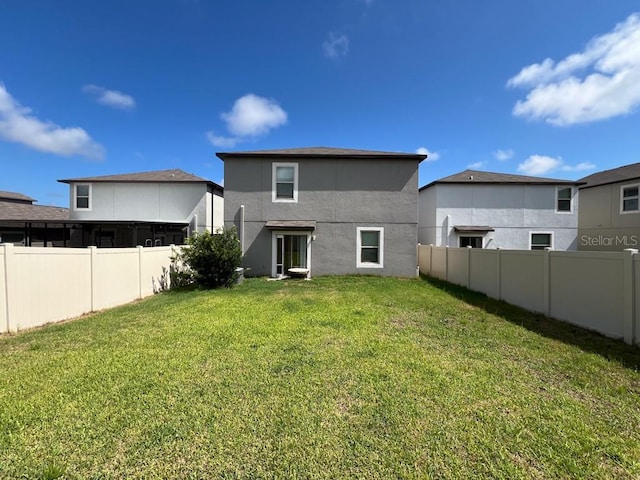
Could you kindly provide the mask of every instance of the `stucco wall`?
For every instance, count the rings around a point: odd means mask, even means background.
[[[575,187],[571,213],[556,213],[556,185],[455,185],[437,184],[420,192],[420,208],[435,209],[435,214],[420,212],[419,219],[420,243],[444,246],[459,246],[459,235],[454,229],[455,225],[491,226],[495,230],[484,235],[484,248],[521,249],[530,249],[531,232],[553,233],[553,248],[557,250],[573,250],[577,249],[578,199],[577,191]]]
[[[311,275],[354,273],[366,273],[386,275],[414,276],[416,271],[417,215],[417,160],[391,160],[307,159],[299,160],[242,158],[225,160],[225,224],[240,227],[240,206],[244,204],[245,226],[244,234],[246,255],[244,264],[251,269],[249,275],[271,275],[272,233],[263,227],[267,220],[313,220],[318,223],[313,234],[316,238],[311,247]],[[358,226],[384,227],[385,258],[383,269],[356,269],[356,230]],[[298,163],[298,201],[294,203],[272,202],[272,165],[273,161]]]
[[[196,212],[201,214],[203,225],[206,217],[206,184],[176,183],[114,183],[100,182],[91,184],[91,210],[75,210],[74,205],[74,186],[70,184],[70,215],[72,220],[126,220],[163,222],[188,223]]]
[[[603,251],[620,251],[627,248],[640,248],[640,212],[622,214],[620,204],[621,187],[625,185],[638,184],[634,182],[604,185],[580,190],[581,205],[579,213],[578,250]]]

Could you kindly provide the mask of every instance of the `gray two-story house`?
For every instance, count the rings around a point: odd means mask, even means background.
[[[290,275],[363,274],[416,276],[418,165],[427,155],[319,147],[229,153],[216,153],[225,163],[225,226],[236,226],[241,240],[244,256],[243,263],[248,275],[278,277]]]

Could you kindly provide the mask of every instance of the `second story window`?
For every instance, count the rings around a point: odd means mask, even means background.
[[[635,212],[639,212],[639,185],[630,185],[621,187],[621,213]]]
[[[572,187],[560,187],[557,189],[556,210],[558,212],[566,212],[570,213],[572,210],[571,202],[572,198]]]
[[[272,172],[273,184],[272,200],[275,202],[297,202],[298,198],[298,163],[274,163]]]
[[[91,184],[75,184],[74,205],[74,210],[91,210]]]

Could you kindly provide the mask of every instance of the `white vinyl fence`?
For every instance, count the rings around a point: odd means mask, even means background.
[[[165,267],[168,271],[173,247],[99,249],[95,247],[81,248],[22,247],[11,244],[0,244],[0,333],[12,332],[74,317],[87,313],[127,303],[153,294]]]
[[[499,250],[441,247],[418,245],[419,269],[421,273],[463,286],[491,297],[589,329],[597,331],[609,337],[623,339],[628,343],[640,344],[640,257],[637,250],[630,249],[620,252],[573,252],[546,250]]]

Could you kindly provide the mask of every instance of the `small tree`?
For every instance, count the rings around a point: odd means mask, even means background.
[[[179,255],[179,260],[192,270],[195,282],[205,288],[232,287],[237,279],[238,275],[237,268],[241,265],[242,254],[240,244],[234,227],[213,235],[207,231],[193,235],[188,239],[188,243]]]

